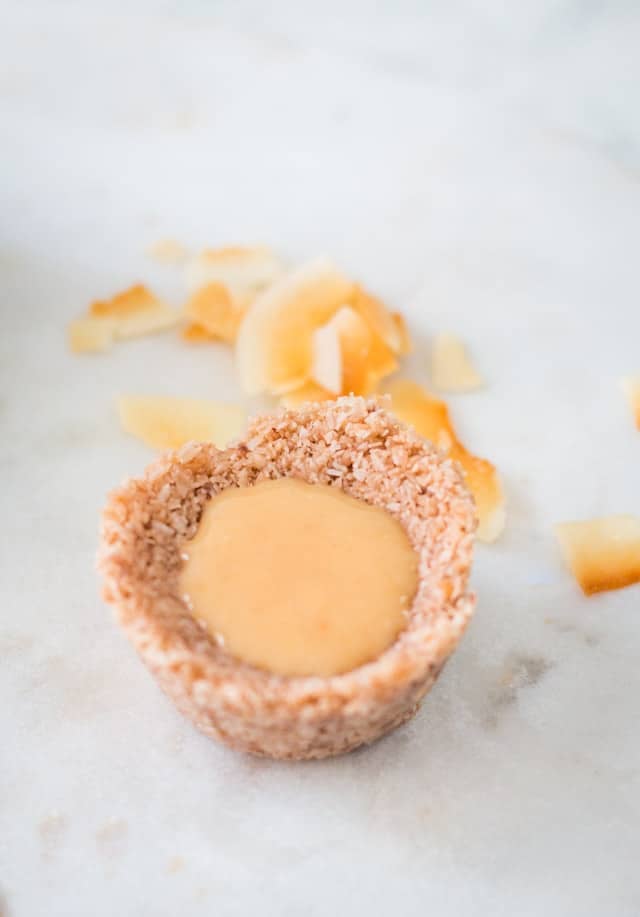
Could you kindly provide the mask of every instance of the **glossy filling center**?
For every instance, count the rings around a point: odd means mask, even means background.
[[[180,586],[195,617],[237,658],[265,670],[287,676],[317,675],[328,676],[346,672],[377,657],[392,644],[405,623],[417,586],[417,558],[400,523],[386,511],[350,497],[336,487],[284,478],[247,487],[226,489],[207,503],[196,536],[184,546],[185,559]]]

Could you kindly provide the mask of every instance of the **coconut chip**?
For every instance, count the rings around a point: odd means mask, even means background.
[[[226,287],[219,283],[213,282],[201,288],[191,295],[185,306],[185,311],[188,318],[207,332],[211,339],[231,342],[235,341],[246,307],[232,297]]]
[[[252,395],[267,392],[278,394],[298,388],[310,380],[313,360],[313,334],[316,328],[325,323],[350,296],[353,288],[352,282],[340,273],[326,259],[318,259],[287,274],[257,298],[245,316],[237,338],[237,359],[242,382],[247,393]]]
[[[640,375],[633,377],[627,377],[622,380],[623,389],[627,397],[635,422],[636,428],[640,431]]]
[[[342,306],[325,325],[315,331],[313,339],[313,351],[312,380],[335,394],[367,395],[376,390],[381,379],[395,371],[398,365],[397,360],[390,348],[377,333],[352,306]]]
[[[402,318],[394,317],[381,301],[341,274],[326,259],[319,259],[286,275],[258,298],[248,310],[238,337],[238,362],[244,387],[249,394],[268,392],[276,395],[297,389],[311,381],[336,394],[343,393],[367,394],[374,391],[381,378],[397,369],[397,355],[410,345]]]
[[[402,421],[414,427],[418,433],[449,453],[450,457],[459,463],[463,469],[467,485],[474,496],[479,523],[476,537],[485,542],[494,542],[501,533],[505,524],[505,503],[499,476],[495,467],[487,460],[476,456],[469,452],[458,439],[451,421],[447,405],[443,401],[434,398],[418,384],[405,380],[399,380],[390,384],[387,390],[391,396],[393,413]]]
[[[87,316],[70,323],[68,331],[70,348],[75,352],[87,352],[108,349],[114,340],[136,337],[163,330],[175,326],[181,319],[180,311],[171,308],[140,283],[108,300],[95,301],[90,305]]]
[[[329,322],[314,331],[312,337],[312,362],[310,374],[311,382],[330,392],[335,396],[342,392],[343,362],[339,332],[335,324],[335,316]]]
[[[391,314],[397,330],[398,334],[399,349],[397,351],[398,356],[403,356],[411,353],[413,349],[413,345],[407,323],[403,315],[399,312],[392,312]]]
[[[186,271],[186,280],[189,291],[194,292],[210,283],[219,283],[226,287],[233,297],[242,301],[250,300],[273,283],[283,272],[282,263],[271,250],[265,247],[230,247],[204,250],[188,264]]]
[[[355,285],[347,304],[351,306],[364,320],[369,328],[381,339],[394,354],[400,353],[403,345],[403,332],[397,321],[381,300],[369,293],[359,285]]]
[[[640,582],[640,518],[629,515],[616,515],[588,520],[556,524],[555,531],[565,561],[584,593],[588,595],[602,591],[616,589]]]
[[[483,380],[471,362],[464,344],[461,340],[453,335],[444,333],[436,336],[433,343],[431,368],[433,385],[441,391],[450,392],[466,392],[475,390],[483,386]]]
[[[182,328],[180,334],[182,339],[189,344],[195,344],[210,343],[218,339],[197,322],[190,322]]]
[[[137,437],[150,446],[159,449],[178,448],[190,441],[212,442],[222,448],[242,433],[246,419],[245,411],[239,406],[207,400],[152,396],[122,396],[118,401],[118,410],[121,423],[125,431]]]
[[[114,335],[114,322],[108,319],[100,319],[89,317],[84,317],[70,322],[68,326],[68,341],[70,349],[73,353],[103,352],[110,349]]]
[[[314,402],[320,402],[335,399],[336,395],[313,382],[309,382],[299,388],[283,394],[280,398],[280,403],[283,407],[290,408],[295,408],[303,404]]]

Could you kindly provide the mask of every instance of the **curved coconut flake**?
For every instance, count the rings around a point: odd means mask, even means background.
[[[280,403],[283,407],[290,408],[296,408],[301,405],[312,402],[320,402],[335,399],[335,395],[314,382],[307,382],[302,386],[294,390],[284,393],[280,398]]]
[[[397,330],[399,338],[399,349],[397,352],[399,356],[403,356],[412,352],[413,348],[413,344],[407,323],[401,312],[392,312],[391,314]]]
[[[622,380],[623,389],[627,397],[635,422],[636,428],[640,430],[640,376],[628,377]]]
[[[109,319],[86,316],[70,322],[67,328],[69,348],[74,353],[80,353],[103,352],[109,350],[113,342],[114,334],[114,322]]]
[[[204,250],[187,265],[186,272],[187,288],[191,293],[210,283],[219,283],[226,287],[232,296],[243,301],[252,299],[261,291],[273,283],[284,272],[282,263],[269,248],[260,246],[252,247],[230,247]]]
[[[589,595],[600,591],[616,589],[640,582],[640,518],[629,515],[616,515],[582,521],[568,522],[556,525],[555,532],[565,561],[585,594]]]
[[[125,431],[137,437],[148,445],[159,449],[178,448],[190,441],[213,442],[216,446],[223,447],[242,433],[246,419],[245,411],[239,406],[207,400],[154,396],[122,396],[118,401],[118,410],[121,423]]]
[[[436,336],[433,342],[431,368],[433,385],[440,391],[451,392],[466,392],[475,390],[482,387],[484,383],[482,378],[473,365],[463,342],[453,334],[443,333]]]
[[[402,351],[403,341],[402,331],[398,326],[397,321],[381,300],[369,293],[362,286],[356,285],[348,304],[364,319],[367,324],[396,355]]]
[[[190,322],[181,329],[181,338],[186,342],[190,344],[195,344],[210,343],[216,341],[217,337],[201,325],[196,322]]]
[[[338,337],[342,363],[341,394],[367,395],[374,391],[381,379],[395,371],[398,365],[397,360],[393,352],[361,315],[350,306],[342,306],[330,320],[328,325],[334,328]]]
[[[226,287],[219,283],[213,282],[201,288],[191,295],[186,304],[185,313],[190,320],[201,326],[215,339],[230,342],[235,341],[238,331],[246,310],[238,301],[231,296]]]
[[[451,458],[458,462],[463,469],[467,486],[474,496],[479,523],[477,533],[478,539],[485,542],[495,541],[504,528],[506,518],[504,497],[498,472],[488,460],[478,457],[469,452],[458,439],[450,417],[447,405],[443,401],[433,398],[422,386],[407,380],[398,380],[390,384],[387,391],[391,396],[393,413],[403,422],[413,426],[418,433],[438,446],[448,451]]]
[[[329,391],[335,396],[339,395],[342,390],[343,364],[339,331],[335,324],[335,315],[329,322],[314,330],[312,338],[312,353],[311,382],[315,383],[322,389]]]
[[[314,330],[326,322],[351,295],[353,284],[324,259],[319,259],[293,271],[277,282],[257,298],[249,309],[241,325],[236,344],[237,361],[242,383],[247,393],[254,395],[265,391],[278,394],[298,388],[308,380],[312,371]]]
[[[108,349],[114,340],[141,336],[167,329],[178,324],[181,318],[181,313],[167,305],[142,284],[137,284],[107,300],[97,300],[90,305],[87,315],[71,323],[68,330],[70,349],[75,352],[88,352]]]

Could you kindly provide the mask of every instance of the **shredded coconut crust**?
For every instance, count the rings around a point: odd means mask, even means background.
[[[473,502],[456,464],[389,415],[382,400],[345,397],[330,402],[310,403],[252,421],[245,439],[221,451],[209,443],[191,443],[156,460],[139,479],[131,479],[110,495],[103,515],[99,567],[104,577],[103,598],[115,607],[119,620],[138,653],[170,698],[203,732],[239,750],[280,759],[312,759],[339,754],[371,742],[412,717],[465,630],[476,601],[467,589],[475,523]],[[178,589],[183,543],[195,535],[206,501],[222,490],[288,476],[341,488],[347,494],[385,509],[399,520],[419,558],[417,591],[404,629],[393,644],[376,659],[349,672],[329,677],[284,677],[253,667],[231,656],[190,613]]]

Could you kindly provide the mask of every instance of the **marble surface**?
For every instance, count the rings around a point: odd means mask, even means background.
[[[412,3],[130,3],[5,3],[0,40],[0,192],[2,559],[0,631],[0,911],[1,917],[201,914],[512,915],[632,917],[640,912],[639,586],[585,600],[562,568],[551,532],[554,521],[603,513],[640,511],[640,444],[616,381],[624,372],[640,371],[638,269],[640,226],[640,14],[634,2]],[[200,736],[174,711],[134,656],[100,600],[93,566],[98,512],[108,489],[151,459],[149,451],[119,432],[112,402],[119,391],[237,397],[231,357],[226,351],[188,351],[170,335],[126,344],[103,358],[72,358],[65,350],[64,325],[91,300],[140,278],[179,303],[181,277],[145,258],[146,245],[168,235],[191,246],[253,240],[272,243],[294,261],[325,251],[407,313],[420,344],[413,371],[423,379],[428,335],[447,328],[464,335],[489,383],[484,392],[452,399],[452,411],[467,442],[502,468],[509,501],[509,527],[496,547],[478,549],[473,577],[480,601],[472,627],[413,723],[364,752],[322,763],[290,766],[237,756]]]

